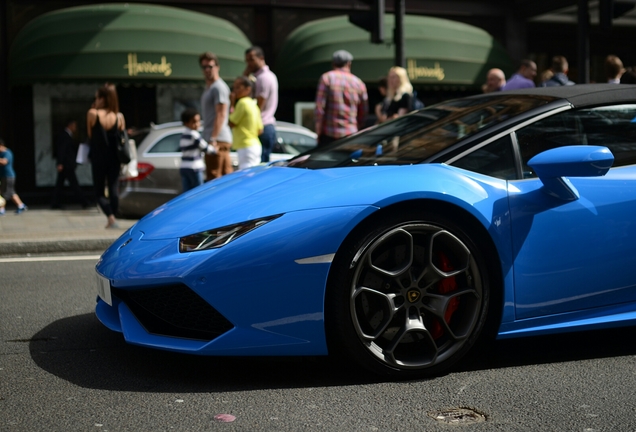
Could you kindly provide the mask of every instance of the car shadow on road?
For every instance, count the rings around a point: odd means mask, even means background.
[[[178,392],[219,392],[261,389],[351,385],[376,382],[373,378],[342,367],[328,357],[214,357],[183,354],[151,349],[127,344],[120,333],[110,331],[101,324],[93,313],[56,320],[31,337],[29,344],[30,354],[35,363],[44,370],[58,377],[82,387],[120,391]]]
[[[480,351],[471,362],[466,362],[455,370],[467,371],[474,370],[503,368],[528,365],[544,364],[636,355],[636,346],[633,342],[636,337],[636,327],[617,328],[578,332],[500,340],[493,342],[485,349]]]
[[[106,329],[92,313],[57,320],[41,330],[29,340],[30,355],[36,364],[44,370],[62,379],[85,388],[121,391],[195,393],[200,392],[228,392],[267,389],[340,386],[376,383],[382,380],[341,364],[328,357],[207,357],[174,353],[133,346],[125,343],[122,335]],[[632,342],[636,336],[635,327],[573,334],[496,341],[488,351],[453,369],[448,373],[461,372],[629,355],[636,355],[636,346]]]

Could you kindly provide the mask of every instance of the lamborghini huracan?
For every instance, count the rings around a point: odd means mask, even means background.
[[[395,380],[440,374],[490,338],[506,338],[632,325],[636,319],[636,198],[636,86],[595,84],[500,92],[441,102],[284,161],[234,173],[203,185],[156,208],[113,243],[96,264],[97,317],[132,344],[184,353],[215,356],[310,356],[334,354],[344,361]]]

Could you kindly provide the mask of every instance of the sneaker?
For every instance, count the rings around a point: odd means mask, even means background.
[[[24,206],[18,208],[15,212],[16,214],[20,214],[29,209],[28,208],[26,205],[22,205]]]
[[[0,211],[0,216],[5,216],[5,210],[1,210],[3,211]]]

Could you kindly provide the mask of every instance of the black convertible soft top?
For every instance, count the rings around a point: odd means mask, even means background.
[[[636,104],[636,85],[618,84],[581,84],[577,85],[552,87],[543,87],[528,89],[506,91],[497,94],[504,95],[536,95],[551,96],[568,100],[574,107],[580,107],[631,102]]]

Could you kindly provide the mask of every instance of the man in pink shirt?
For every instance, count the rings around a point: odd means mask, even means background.
[[[351,64],[353,57],[350,53],[344,50],[334,52],[332,59],[333,70],[323,74],[319,80],[316,97],[315,120],[315,131],[318,135],[318,146],[325,145],[356,132],[364,125],[364,120],[368,110],[368,96],[365,84],[357,77],[351,73]]]
[[[262,147],[261,162],[269,162],[270,158],[270,154],[276,141],[275,120],[275,112],[277,108],[278,100],[278,82],[276,76],[265,63],[264,54],[261,48],[257,46],[249,47],[245,52],[245,60],[247,67],[245,73],[246,76],[251,74],[255,77],[254,96],[260,109],[262,121],[264,127],[263,132],[259,137]]]

